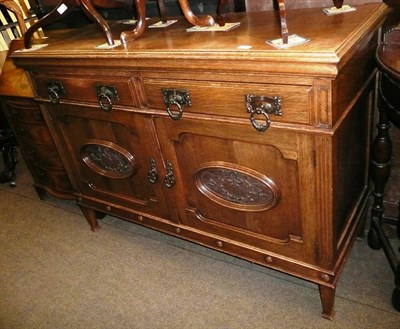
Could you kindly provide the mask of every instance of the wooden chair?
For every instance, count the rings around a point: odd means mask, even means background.
[[[0,0],[0,4],[15,14],[17,21],[19,27],[22,35],[26,32],[26,27],[25,20],[24,20],[22,8],[17,3],[12,0]]]

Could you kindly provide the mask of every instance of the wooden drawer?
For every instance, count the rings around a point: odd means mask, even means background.
[[[311,92],[312,86],[263,84],[235,83],[216,82],[172,80],[154,79],[144,79],[143,83],[146,97],[146,105],[151,108],[166,110],[166,105],[163,90],[170,90],[187,91],[191,102],[191,106],[182,105],[183,113],[183,117],[185,112],[241,118],[249,118],[250,114],[247,108],[247,104],[246,95],[259,96],[271,98],[276,97],[280,97],[280,103],[281,115],[269,114],[271,121],[305,124],[310,124]],[[178,107],[172,103],[171,107],[172,113],[177,113]]]
[[[50,145],[36,145],[20,140],[19,142],[19,146],[24,157],[26,161],[33,161],[38,163],[47,168],[51,168],[61,170],[64,168],[58,153],[54,146]]]
[[[87,76],[70,76],[66,74],[54,75],[50,74],[32,73],[33,80],[37,95],[41,98],[48,99],[56,97],[55,94],[48,91],[52,88],[56,88],[55,91],[61,101],[79,101],[95,103],[99,103],[99,93],[104,92],[104,87],[108,87],[106,93],[111,92],[108,96],[114,105],[121,105],[138,106],[139,103],[135,94],[132,82],[129,77],[123,77],[103,76],[99,75],[95,77]],[[117,92],[113,93],[114,89]],[[105,101],[103,96],[103,103]]]
[[[7,100],[5,104],[6,104],[6,114],[9,118],[13,118],[16,120],[20,120],[25,122],[36,123],[45,123],[39,108],[36,102],[32,100],[25,100]]]
[[[9,123],[14,133],[18,140],[21,138],[38,144],[53,145],[54,143],[52,139],[48,130],[47,126],[40,124],[31,124],[12,119],[9,119]]]

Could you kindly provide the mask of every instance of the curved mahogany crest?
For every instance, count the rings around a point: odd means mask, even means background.
[[[91,140],[82,146],[81,151],[81,158],[90,169],[101,175],[111,178],[120,179],[127,178],[135,172],[136,164],[135,158],[134,158],[129,151],[117,145],[110,142],[98,140]]]
[[[225,207],[242,211],[263,211],[274,207],[280,202],[280,190],[273,180],[263,174],[249,168],[223,162],[210,162],[203,165],[195,174],[195,184],[200,192],[213,201]]]

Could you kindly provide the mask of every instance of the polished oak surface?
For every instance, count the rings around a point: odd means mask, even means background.
[[[79,59],[87,66],[97,66],[102,59],[118,58],[121,67],[157,67],[169,65],[200,69],[205,68],[222,69],[230,71],[253,70],[260,72],[316,73],[335,76],[338,68],[346,63],[351,57],[352,48],[363,35],[371,23],[376,25],[377,19],[386,12],[386,6],[377,4],[368,4],[357,7],[357,11],[340,15],[326,16],[320,8],[310,9],[287,10],[287,18],[290,23],[291,31],[312,41],[283,51],[266,44],[266,40],[280,38],[280,29],[277,23],[278,13],[274,11],[250,13],[240,13],[227,15],[227,21],[242,23],[239,27],[230,31],[220,32],[190,33],[185,30],[191,26],[182,18],[171,27],[164,29],[149,29],[143,37],[124,45],[109,49],[95,49],[105,42],[95,26],[79,29],[71,34],[68,40],[54,36],[42,41],[47,47],[31,52],[22,52],[17,55],[21,59],[37,53],[36,59],[41,56],[48,57],[45,65],[52,65],[52,58],[56,58],[54,66],[73,58]],[[110,23],[115,39],[124,28],[124,24]],[[243,65],[237,66],[239,60]],[[191,61],[186,61],[189,55]],[[247,50],[243,46],[251,48]]]
[[[97,231],[99,214],[109,214],[183,238],[313,282],[319,287],[324,317],[332,319],[336,285],[368,205],[370,193],[368,170],[372,120],[375,101],[376,67],[374,55],[379,39],[379,29],[386,15],[386,5],[369,3],[346,15],[326,16],[321,9],[287,10],[292,32],[310,39],[308,43],[280,51],[266,44],[267,39],[279,38],[280,28],[277,12],[231,14],[226,19],[242,23],[237,29],[225,32],[185,32],[190,25],[184,20],[166,29],[149,30],[139,40],[109,49],[95,48],[104,42],[100,33],[92,27],[50,35],[43,48],[14,52],[12,56],[17,65],[26,69],[37,100],[75,191],[75,196],[92,230]],[[115,22],[112,29],[117,34],[123,26]]]

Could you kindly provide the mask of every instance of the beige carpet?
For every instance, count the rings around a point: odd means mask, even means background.
[[[102,221],[99,233],[92,233],[75,203],[50,198],[46,201],[39,200],[32,187],[32,179],[21,161],[17,171],[17,188],[0,185],[0,329],[22,329],[105,328],[110,329],[127,328],[200,329],[311,328],[383,328],[400,329],[400,314],[393,309],[390,301],[394,278],[382,251],[371,251],[362,239],[356,242],[338,285],[335,305],[336,315],[333,322],[320,318],[321,308],[317,286],[218,252],[214,251],[108,216]]]

